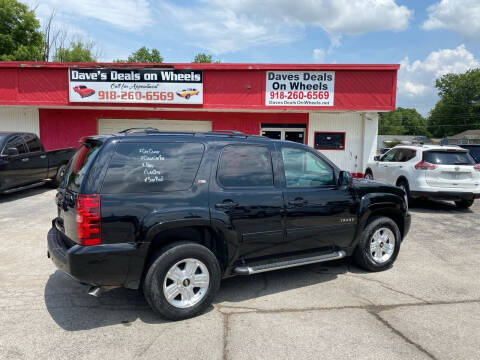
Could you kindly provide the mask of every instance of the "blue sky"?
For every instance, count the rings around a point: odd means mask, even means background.
[[[462,72],[480,65],[480,1],[476,0],[303,0],[163,0],[30,0],[24,2],[36,8],[37,15],[43,22],[54,9],[56,25],[67,29],[72,37],[76,35],[95,41],[102,62],[125,57],[142,46],[158,48],[165,62],[190,62],[197,52],[206,52],[223,62],[300,63],[400,63],[396,106],[415,107],[425,116],[437,100],[434,84],[435,78],[450,72]]]

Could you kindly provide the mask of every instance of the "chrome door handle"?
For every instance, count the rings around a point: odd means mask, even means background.
[[[225,202],[215,204],[215,208],[218,209],[230,209],[234,208],[238,206],[238,203],[236,203],[230,200],[223,201]]]
[[[29,161],[29,158],[24,158],[20,161],[25,162]]]
[[[290,205],[297,206],[301,206],[307,203],[307,201],[302,198],[297,198],[293,200],[289,200],[288,203]]]
[[[41,155],[40,158],[45,159],[46,157],[46,155]]]

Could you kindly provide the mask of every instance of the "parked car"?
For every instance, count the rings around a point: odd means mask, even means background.
[[[188,100],[191,96],[198,95],[200,91],[194,88],[187,88],[189,89],[185,89],[180,92],[177,92],[177,95]]]
[[[196,315],[209,306],[219,288],[222,277],[245,275],[353,256],[360,266],[370,271],[379,271],[389,268],[397,257],[401,243],[411,226],[405,192],[397,187],[361,180],[353,180],[350,173],[342,171],[324,156],[313,149],[302,144],[233,132],[209,133],[168,133],[151,130],[139,134],[138,129],[114,135],[87,137],[71,161],[57,194],[58,216],[53,221],[48,236],[48,253],[57,267],[79,282],[92,285],[90,295],[114,287],[141,288],[154,311],[169,319],[182,319]]]
[[[433,198],[454,201],[458,208],[467,208],[473,205],[474,199],[480,197],[480,164],[477,164],[468,151],[456,146],[444,146],[428,145],[410,146],[402,145],[394,148],[380,157],[376,156],[373,161],[368,163],[365,175],[365,179],[373,179],[403,188],[411,198]]]
[[[0,132],[0,193],[9,193],[20,190],[39,186],[49,182],[56,185],[60,182],[68,162],[75,152],[75,148],[68,148],[49,151],[45,151],[40,139],[34,134],[30,133],[8,132]]]
[[[477,163],[480,163],[480,144],[464,144],[460,145],[457,145],[469,151],[471,156],[474,158]]]
[[[76,92],[83,98],[91,96],[96,93],[94,89],[91,89],[84,85],[78,85],[73,88],[75,92]]]

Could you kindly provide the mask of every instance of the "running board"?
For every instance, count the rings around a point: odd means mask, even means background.
[[[337,251],[332,253],[311,257],[292,260],[280,261],[278,262],[265,264],[248,266],[238,266],[233,269],[233,273],[237,275],[250,275],[264,272],[293,267],[310,264],[340,259],[346,256],[346,251]]]
[[[15,188],[3,191],[3,194],[8,194],[20,191],[37,187],[44,185],[45,185],[45,182],[43,181],[32,184]]]

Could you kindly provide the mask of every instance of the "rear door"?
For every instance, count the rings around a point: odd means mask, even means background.
[[[283,202],[282,191],[276,185],[273,173],[272,150],[274,150],[272,144],[246,144],[242,143],[223,146],[220,150],[217,168],[210,185],[210,208],[212,221],[217,221],[221,222],[230,229],[238,247],[237,253],[239,259],[250,259],[261,256],[275,255],[284,252],[283,242],[284,238],[282,217],[283,213]]]
[[[22,136],[20,135],[15,135],[8,139],[2,151],[0,161],[0,183],[1,181],[0,189],[5,190],[26,185],[29,183],[30,179],[29,159],[26,145]],[[8,155],[8,148],[13,148],[18,151],[18,155]]]
[[[433,187],[438,187],[466,189],[478,189],[478,185],[480,181],[480,174],[474,168],[476,162],[467,151],[453,150],[438,150],[424,151],[423,156],[423,161],[436,165],[435,169],[425,171],[425,175],[427,184]]]
[[[29,162],[30,171],[29,176],[29,181],[33,183],[35,182],[42,181],[47,178],[48,168],[48,160],[47,156],[39,139],[35,134],[27,134],[23,135],[25,142],[27,146]]]
[[[283,161],[284,183],[284,205],[286,209],[285,225],[286,229],[286,241],[288,250],[294,252],[312,249],[327,250],[336,245],[343,247],[348,245],[353,239],[357,221],[353,191],[347,187],[337,187],[334,168],[315,151],[302,147],[295,147],[283,144],[279,146]]]

